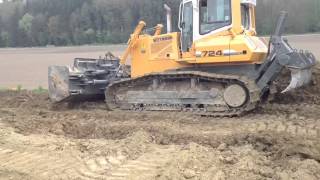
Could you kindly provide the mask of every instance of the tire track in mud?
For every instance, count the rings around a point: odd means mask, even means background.
[[[67,179],[65,180],[73,179],[94,180],[92,179],[101,180],[127,180],[128,178],[147,179],[155,177],[158,169],[165,166],[167,162],[170,161],[177,151],[175,147],[161,148],[155,148],[151,151],[143,154],[138,158],[134,160],[128,160],[123,156],[117,156],[101,157],[103,156],[87,159],[82,159],[71,154],[57,155],[53,155],[49,153],[37,152],[38,151],[27,152],[17,151],[12,149],[1,147],[0,150],[0,168],[11,170],[27,174],[33,177],[41,179]]]
[[[297,136],[309,138],[319,138],[320,136],[320,127],[315,123],[311,123],[303,124],[298,122],[290,121],[263,121],[261,122],[253,122],[250,124],[246,125],[245,129],[244,130],[249,132],[250,133],[258,133],[262,132],[271,133],[284,133],[293,136]]]
[[[29,175],[35,178],[44,179],[92,179],[81,175],[80,169],[85,168],[84,164],[66,154],[62,155],[54,155],[47,153],[32,151],[34,152],[30,152],[24,151],[26,152],[17,151],[12,149],[1,147],[0,150],[0,168],[12,170],[24,173]]]
[[[86,172],[82,171],[82,175],[89,178],[96,179],[118,180],[137,179],[150,179],[154,178],[157,174],[157,170],[166,165],[172,158],[177,152],[176,148],[172,147],[165,148],[157,148],[147,153],[142,154],[140,157],[134,160],[126,160],[125,157],[118,156],[118,157],[114,156],[106,157],[99,157],[92,159],[86,160],[87,169]]]
[[[151,153],[147,153],[143,155],[136,160],[132,160],[125,163],[111,171],[111,177],[113,177],[109,179],[116,180],[125,180],[129,178],[130,177],[136,177],[136,179],[149,179],[156,176],[158,174],[156,174],[158,169],[165,166],[172,158],[176,152],[175,148],[172,147],[167,149],[162,148],[157,149]]]

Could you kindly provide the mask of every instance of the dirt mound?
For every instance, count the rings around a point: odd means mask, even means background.
[[[30,91],[24,90],[20,91],[0,91],[0,107],[3,108],[17,108],[30,109],[41,108],[41,109],[50,107],[50,104],[48,94],[44,93],[34,93]]]
[[[161,175],[160,174],[161,179],[171,178],[176,179],[249,179],[255,180],[258,179],[298,179],[307,177],[311,179],[317,179],[320,175],[319,171],[320,167],[319,162],[312,159],[289,156],[285,156],[285,158],[276,159],[270,158],[270,152],[258,150],[254,147],[258,144],[250,144],[239,146],[229,146],[222,144],[216,149],[212,149],[195,144],[190,144],[175,157]]]
[[[210,146],[200,141],[191,140],[187,143],[178,143],[167,141],[170,145],[164,145],[157,142],[158,137],[151,133],[142,130],[138,130],[124,138],[112,140],[98,139],[66,139],[54,136],[32,135],[26,137],[8,131],[0,134],[0,141],[3,145],[0,149],[0,156],[1,168],[9,169],[11,173],[4,172],[5,177],[9,177],[20,180],[23,173],[33,179],[37,177],[41,179],[69,179],[70,177],[80,179],[132,179],[136,180],[143,179],[157,180],[172,179],[288,179],[299,179],[303,178],[316,179],[320,178],[319,148],[317,139],[306,140],[305,138],[286,134],[262,133],[245,133],[229,135],[219,133],[215,134],[229,140],[222,142],[218,141],[218,146]],[[54,162],[54,166],[47,166]],[[29,166],[23,166],[27,162]],[[67,172],[64,167],[68,167]]]

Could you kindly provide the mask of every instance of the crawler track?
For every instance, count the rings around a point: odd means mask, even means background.
[[[215,117],[230,117],[239,116],[256,108],[260,101],[260,90],[256,85],[254,81],[243,76],[227,75],[209,73],[193,71],[185,71],[181,72],[170,72],[147,75],[139,78],[117,82],[109,86],[106,90],[106,102],[110,110],[118,109],[134,111],[165,111],[188,112],[199,115]],[[248,92],[246,101],[242,106],[233,108],[228,105],[223,99],[223,93],[226,87],[233,84],[239,85]],[[195,84],[190,83],[194,78],[196,82]],[[211,95],[213,90],[216,95]]]

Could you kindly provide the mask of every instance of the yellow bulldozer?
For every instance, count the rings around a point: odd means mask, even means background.
[[[293,49],[282,35],[284,30],[284,25],[287,13],[281,11],[275,30],[268,43],[261,38],[257,36],[255,18],[256,0],[181,0],[178,26],[181,32],[172,32],[171,8],[165,5],[167,20],[167,33],[162,33],[164,26],[160,24],[152,28],[146,28],[146,23],[141,20],[128,41],[128,46],[122,57],[118,58],[108,53],[104,59],[86,59],[76,58],[73,67],[49,66],[49,95],[52,101],[56,103],[86,100],[93,98],[104,98],[110,111],[117,109],[132,111],[187,111],[195,114],[213,116],[237,116],[254,109],[274,93],[273,83],[281,74],[282,70],[290,69],[292,78],[290,83],[283,93],[307,85],[312,79],[312,68],[316,63],[316,59],[312,53],[305,51]]]

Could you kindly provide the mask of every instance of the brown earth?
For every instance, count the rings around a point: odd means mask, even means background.
[[[40,86],[47,88],[47,72],[48,66],[55,65],[68,66],[73,64],[73,59],[77,57],[88,58],[96,58],[103,57],[109,51],[110,51],[119,57],[127,46],[124,45],[107,45],[103,46],[91,46],[69,47],[58,47],[36,48],[4,48],[0,49],[0,88],[8,88],[12,89],[18,86],[28,89],[34,89]],[[319,41],[320,43],[320,34],[315,34],[313,35],[304,35],[288,36],[289,41],[292,46],[298,49],[303,49],[311,51],[320,60]]]
[[[75,105],[53,105],[49,102],[47,94],[37,94],[26,91],[16,92],[9,91],[0,92],[0,179],[69,179],[160,180],[176,179],[178,180],[237,179],[255,180],[259,179],[300,180],[304,179],[313,180],[320,180],[320,123],[319,119],[320,97],[319,85],[320,79],[320,70],[316,68],[314,83],[306,89],[283,95],[277,95],[275,101],[261,106],[259,109],[242,117],[228,118],[219,118],[192,116],[181,113],[163,113],[155,112],[151,113],[116,111],[107,111],[104,102],[86,103]]]
[[[30,89],[34,89],[40,86],[47,89],[47,74],[48,66],[53,65],[69,66],[73,64],[73,58],[95,58],[104,57],[107,52],[110,51],[116,55],[119,56],[125,47],[124,45],[106,45],[104,46],[90,46],[68,47],[57,47],[35,48],[4,48],[0,49],[0,88],[15,88],[18,86],[22,86],[22,88]]]

